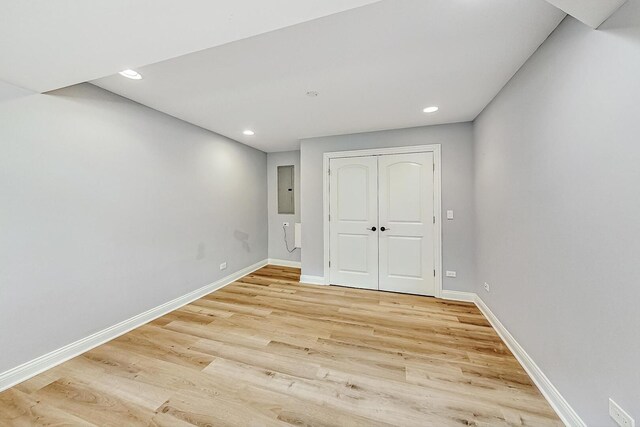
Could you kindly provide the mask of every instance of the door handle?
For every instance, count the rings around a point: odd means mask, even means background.
[[[385,228],[384,226],[380,228],[380,231],[384,232],[385,231],[390,230],[389,228]]]
[[[375,227],[370,227],[372,228],[368,228],[366,229],[374,232],[378,229]]]

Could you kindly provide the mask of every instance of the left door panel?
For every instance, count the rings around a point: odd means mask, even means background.
[[[330,284],[347,284],[354,287],[378,290],[378,203],[377,158],[372,156],[330,159]]]

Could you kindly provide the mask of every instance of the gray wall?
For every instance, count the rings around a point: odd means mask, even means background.
[[[567,18],[477,119],[475,131],[478,293],[589,426],[615,426],[607,413],[610,396],[640,421],[640,268],[640,0],[630,0],[596,32],[572,18]],[[490,294],[479,286],[484,280],[492,285]]]
[[[433,144],[442,144],[443,269],[448,270],[456,270],[458,274],[456,279],[443,277],[443,288],[449,290],[474,291],[475,273],[474,263],[473,224],[473,169],[472,124],[468,123],[423,127],[301,140],[302,230],[302,275],[323,276],[323,153],[327,152],[388,147]],[[453,209],[455,213],[455,221],[446,221],[446,209]]]
[[[268,153],[267,158],[268,197],[269,233],[269,246],[268,248],[269,258],[290,261],[299,262],[301,258],[301,249],[297,249],[290,253],[286,250],[284,240],[284,232],[282,226],[283,222],[289,222],[290,226],[287,230],[287,234],[289,245],[289,249],[293,249],[294,245],[294,224],[300,221],[300,151],[290,151],[286,152]],[[294,165],[295,176],[294,189],[295,215],[290,215],[278,214],[277,201],[277,166]]]
[[[43,95],[29,95],[0,102],[0,321],[0,372],[16,366],[208,284],[267,257],[266,154],[86,84]],[[227,260],[229,269],[220,272],[219,264]]]

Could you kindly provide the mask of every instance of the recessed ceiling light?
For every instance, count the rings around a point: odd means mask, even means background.
[[[316,97],[320,94],[318,92],[314,91],[308,91],[306,94],[307,96],[312,97]]]
[[[429,106],[431,107],[424,108],[423,112],[428,113],[433,113],[439,110],[439,107],[435,106]]]
[[[250,130],[245,130],[244,129],[243,134],[248,136],[252,136],[256,133],[254,131]]]
[[[137,72],[133,70],[129,69],[119,72],[119,74],[130,79],[138,80],[142,79],[142,76]]]

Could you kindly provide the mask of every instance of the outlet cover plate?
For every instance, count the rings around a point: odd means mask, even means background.
[[[635,427],[635,420],[615,402],[611,399],[609,399],[609,412],[610,416],[614,419],[619,426],[624,427]]]

